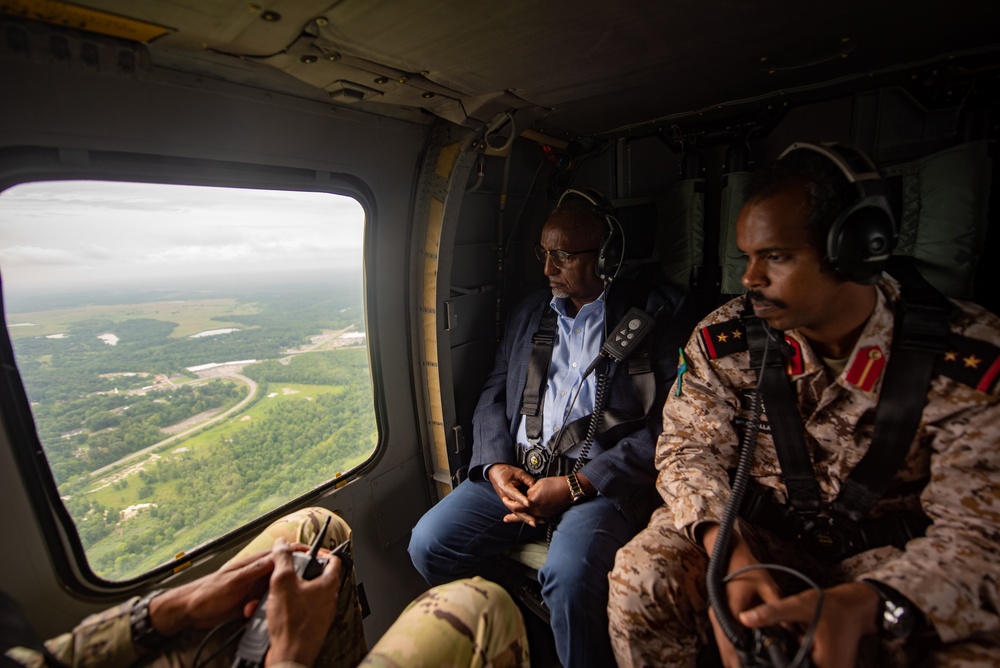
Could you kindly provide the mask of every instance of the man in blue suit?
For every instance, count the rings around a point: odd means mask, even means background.
[[[661,424],[661,407],[676,373],[677,351],[688,333],[667,327],[682,298],[669,288],[642,289],[616,278],[623,251],[622,231],[603,196],[595,191],[567,191],[544,225],[537,251],[551,290],[528,297],[512,311],[473,418],[474,443],[468,478],[418,521],[408,547],[414,566],[434,586],[480,572],[484,563],[519,542],[550,537],[548,557],[538,576],[550,615],[559,660],[565,667],[614,665],[607,620],[608,577],[616,551],[643,527],[656,504],[654,451]],[[597,360],[609,326],[618,322],[631,305],[657,316],[651,335],[624,361]]]

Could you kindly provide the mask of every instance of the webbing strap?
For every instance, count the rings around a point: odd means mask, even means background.
[[[643,416],[649,415],[656,398],[656,385],[648,346],[638,351],[634,352],[628,360],[628,371],[642,406],[642,412]]]
[[[820,509],[820,489],[814,475],[812,463],[804,438],[804,427],[793,396],[791,385],[785,374],[782,349],[785,345],[783,332],[767,329],[765,325],[753,312],[752,306],[748,299],[742,317],[748,337],[747,341],[751,367],[757,376],[767,412],[768,420],[790,504],[796,510],[802,512],[814,512]]]
[[[830,506],[832,511],[856,522],[863,518],[890,487],[905,458],[916,432],[926,400],[936,358],[946,350],[954,306],[922,277],[909,259],[895,258],[891,274],[900,281],[902,296],[897,305],[893,341],[876,412],[872,440],[867,452],[845,481],[838,496]],[[785,376],[780,356],[769,350],[766,361],[763,353],[768,333],[748,302],[742,316],[747,331],[751,365],[759,378],[782,474],[788,493],[790,505],[797,511],[819,510],[819,491],[804,440],[800,416],[792,394],[791,382]]]
[[[894,337],[876,412],[873,436],[869,449],[845,481],[840,493],[832,505],[834,510],[856,521],[863,517],[889,488],[897,471],[901,468],[917,430],[926,401],[936,358],[946,351],[950,329],[949,324],[955,310],[953,305],[923,278],[912,264],[897,264],[891,272],[902,284],[902,298],[897,306]]]
[[[818,550],[815,554],[821,558],[835,562],[864,551],[887,545],[892,545],[902,549],[908,541],[924,535],[931,522],[922,512],[898,511],[878,518],[863,518],[857,522],[837,523],[843,542],[841,550]],[[805,523],[803,517],[788,507],[774,502],[765,488],[751,484],[747,488],[738,514],[745,520],[789,541],[804,540],[802,533]],[[926,480],[919,482],[926,484]]]
[[[538,444],[541,438],[543,421],[542,410],[549,366],[556,337],[557,315],[549,305],[539,321],[538,329],[532,337],[532,345],[522,398],[520,413],[525,417],[526,437],[531,444]]]
[[[550,305],[539,321],[538,329],[532,337],[532,345],[522,398],[520,412],[525,418],[526,439],[534,446],[540,443],[543,421],[543,405],[549,367],[556,338],[557,316]],[[648,346],[634,352],[627,361],[627,368],[643,410],[639,416],[630,415],[614,409],[606,409],[602,422],[601,435],[613,431],[623,435],[632,429],[639,428],[650,413],[656,400],[656,383]],[[567,451],[581,439],[567,438],[565,434],[560,443],[552,445],[553,454],[557,455]],[[566,433],[578,421],[586,425],[589,419],[589,413],[567,426]],[[609,442],[617,439],[607,438]]]

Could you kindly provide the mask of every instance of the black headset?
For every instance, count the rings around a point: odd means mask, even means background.
[[[597,260],[595,264],[595,271],[598,277],[607,284],[616,278],[621,267],[624,253],[624,232],[620,222],[615,218],[611,202],[599,191],[590,187],[578,189],[567,189],[561,195],[557,203],[556,210],[560,209],[567,199],[577,198],[587,202],[593,209],[597,213],[603,217],[607,225],[607,229],[602,235]]]
[[[779,161],[795,150],[809,150],[820,154],[835,164],[853,186],[857,194],[855,200],[838,214],[827,232],[826,259],[837,273],[845,279],[859,284],[873,284],[877,282],[896,245],[896,224],[885,194],[884,183],[873,161],[863,151],[851,146],[832,142],[819,145],[799,142],[791,144],[779,157]]]

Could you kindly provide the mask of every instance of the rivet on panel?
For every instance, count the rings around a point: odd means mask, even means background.
[[[281,20],[281,16],[279,13],[272,11],[265,11],[261,16],[262,19],[268,22],[276,22]]]
[[[251,4],[248,6],[248,10],[252,13],[256,14],[261,12],[263,8],[259,5],[255,4]]]
[[[329,23],[328,19],[325,17],[317,17],[315,20],[316,25],[320,27],[324,27],[328,25]]]
[[[427,70],[422,70],[421,72],[420,70],[420,75],[425,77],[428,76],[429,76],[430,72]]]
[[[436,95],[435,94],[431,92],[426,92],[422,94],[422,97],[426,99],[432,98]]]
[[[342,56],[338,53],[334,52],[326,55],[326,59],[330,61],[338,61],[341,57]]]
[[[401,76],[396,78],[396,81],[401,84],[403,84],[407,83],[408,79],[409,78],[405,76]]]
[[[318,57],[314,55],[309,54],[301,56],[300,61],[305,64],[312,64],[318,62]]]
[[[380,85],[388,83],[389,79],[386,77],[377,77],[373,82]]]

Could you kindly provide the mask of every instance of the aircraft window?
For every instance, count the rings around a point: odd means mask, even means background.
[[[0,267],[5,321],[35,425],[61,499],[73,519],[93,573],[111,582],[134,578],[322,486],[371,458],[378,441],[365,323],[363,278],[364,208],[353,198],[335,194],[110,182],[59,181],[19,184],[0,194]]]

